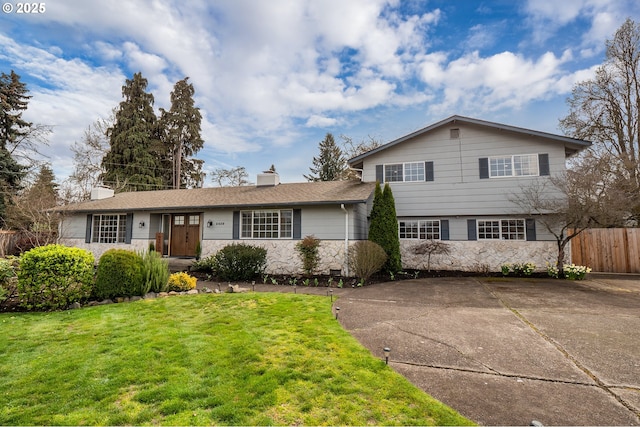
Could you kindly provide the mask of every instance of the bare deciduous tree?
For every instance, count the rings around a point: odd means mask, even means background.
[[[640,25],[629,19],[617,30],[612,40],[606,41],[606,60],[596,71],[595,77],[577,84],[568,100],[570,110],[568,115],[560,121],[560,126],[567,135],[594,142],[594,152],[598,155],[610,155],[620,167],[615,171],[618,175],[618,184],[636,194],[640,191],[640,126],[639,122],[640,106]],[[632,208],[636,221],[640,220],[640,206],[637,202]]]
[[[71,150],[74,154],[73,165],[74,163],[74,170],[67,180],[64,186],[64,199],[69,202],[81,201],[89,199],[91,190],[101,184],[101,177],[105,171],[102,165],[102,161],[109,148],[109,142],[106,135],[107,129],[112,126],[114,119],[113,111],[111,115],[108,119],[101,118],[97,120],[85,130],[82,140],[73,143]]]
[[[626,190],[615,181],[615,163],[611,162],[610,158],[588,154],[570,169],[559,175],[548,179],[541,179],[521,188],[519,193],[514,194],[509,199],[519,207],[519,212],[523,212],[532,217],[555,237],[558,251],[557,262],[560,277],[564,277],[563,266],[565,262],[566,246],[575,237],[588,228],[622,225],[628,219],[628,198],[620,195]]]
[[[412,248],[413,254],[423,255],[427,255],[427,271],[431,271],[430,268],[430,262],[432,255],[450,255],[450,248],[448,244],[444,242],[437,240],[428,240],[424,242],[417,245]]]
[[[238,186],[251,185],[251,183],[248,179],[249,176],[245,168],[245,167],[238,166],[230,169],[216,168],[211,174],[213,182],[217,184],[221,187],[230,186]]]

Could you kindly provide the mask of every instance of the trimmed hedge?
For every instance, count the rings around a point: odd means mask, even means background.
[[[75,302],[88,298],[92,292],[94,272],[94,256],[89,252],[82,249],[56,245],[39,246],[22,254],[17,275],[17,281],[20,307],[30,310],[50,310],[63,309]]]
[[[135,252],[121,249],[110,249],[101,256],[98,265],[93,297],[97,299],[110,299],[117,297],[142,296],[146,293],[145,276],[145,272],[143,258]]]

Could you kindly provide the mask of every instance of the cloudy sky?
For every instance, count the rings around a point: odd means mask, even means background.
[[[604,57],[604,44],[628,16],[640,22],[640,3],[635,0],[507,0],[485,1],[455,0],[147,0],[125,1],[95,0],[59,0],[43,2],[43,13],[17,13],[21,5],[13,0],[4,0],[0,21],[0,71],[18,73],[33,95],[25,118],[36,123],[52,125],[54,130],[44,151],[60,182],[73,170],[70,145],[81,140],[84,130],[119,104],[123,82],[140,70],[155,98],[155,108],[169,108],[169,96],[174,83],[188,75],[196,90],[196,102],[203,116],[202,135],[206,146],[199,154],[208,170],[244,165],[254,181],[256,174],[274,164],[284,182],[302,182],[325,134],[346,135],[357,141],[372,137],[384,143],[454,114],[557,133],[558,119],[568,113],[565,101],[575,82],[590,78]]]

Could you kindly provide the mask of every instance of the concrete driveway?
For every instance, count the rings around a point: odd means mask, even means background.
[[[613,276],[595,277],[579,282],[538,279],[470,278],[441,278],[392,282],[336,292],[341,298],[334,304],[340,307],[339,322],[376,356],[383,357],[382,347],[391,347],[390,366],[416,385],[469,418],[483,425],[529,425],[534,419],[546,425],[640,425],[640,280],[636,278],[623,279]]]

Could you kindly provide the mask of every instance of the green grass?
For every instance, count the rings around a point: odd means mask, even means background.
[[[176,297],[50,313],[6,313],[0,315],[0,425],[134,425],[151,424],[174,425],[368,425],[449,425],[470,424],[469,420],[425,394],[372,355],[342,329],[331,313],[329,301],[324,297],[286,294],[252,293]]]

